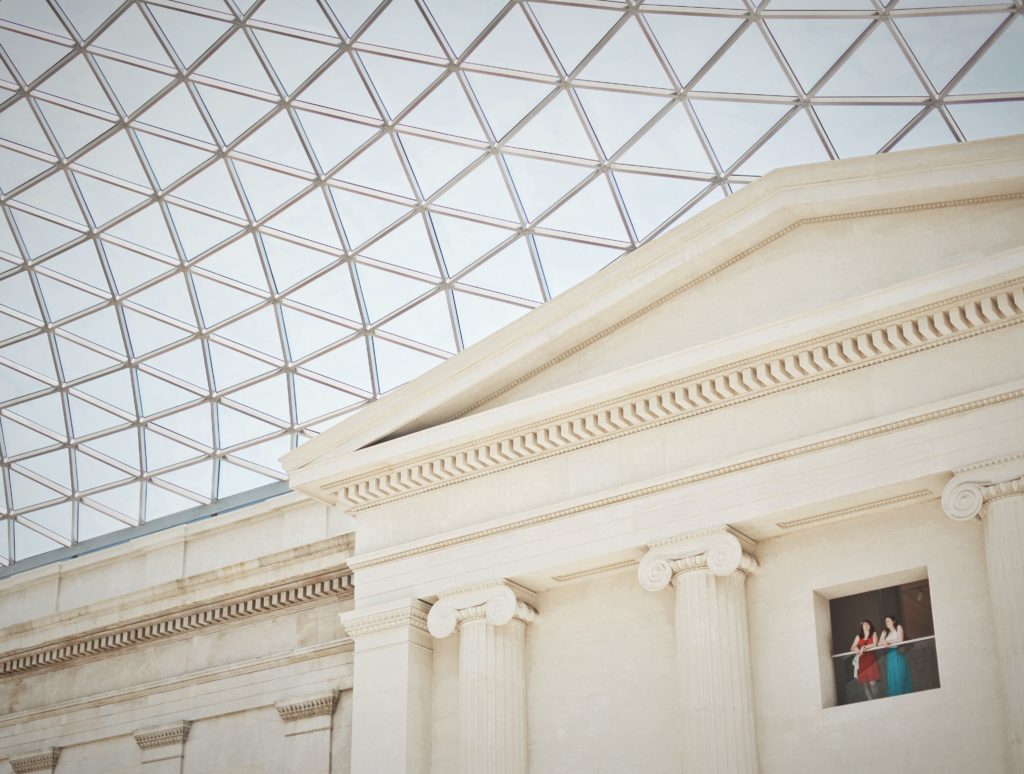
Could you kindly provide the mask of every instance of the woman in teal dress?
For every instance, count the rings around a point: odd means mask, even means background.
[[[880,646],[885,648],[887,694],[891,696],[910,693],[912,689],[911,678],[906,656],[900,649],[905,639],[904,629],[894,616],[887,616],[884,621],[885,628],[882,634]]]

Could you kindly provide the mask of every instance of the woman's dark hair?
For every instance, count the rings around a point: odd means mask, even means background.
[[[860,626],[857,635],[859,639],[863,634],[863,626],[865,623],[868,624],[869,630],[868,635],[869,637],[875,634],[876,630],[872,622],[867,619],[863,619],[865,620],[860,621]]]
[[[896,631],[897,628],[900,624],[898,620],[895,615],[890,614],[885,617],[893,621],[893,626],[892,631]],[[884,618],[883,623],[884,625]]]

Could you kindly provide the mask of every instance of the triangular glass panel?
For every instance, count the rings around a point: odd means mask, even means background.
[[[506,3],[502,0],[478,0],[472,3],[466,3],[461,0],[429,0],[427,4],[431,12],[456,56],[460,55],[502,8]]]
[[[150,430],[146,429],[143,433],[146,440],[146,469],[151,470],[157,470],[189,460],[199,456],[200,452],[192,448]]]
[[[182,340],[190,336],[187,331],[169,325],[132,309],[125,308],[124,314],[134,355],[141,356],[153,351]]]
[[[897,26],[937,91],[941,91],[1006,18],[1005,13],[993,14],[973,14],[912,16],[900,17],[897,21]],[[1024,78],[1019,78],[1018,87],[1024,82]],[[1024,37],[1019,41],[1024,45]]]
[[[8,223],[6,218],[0,218],[0,255],[3,259],[3,265],[5,273],[8,268],[20,266],[24,261],[21,250]]]
[[[452,143],[442,142],[402,133],[400,140],[409,160],[424,197],[429,197],[471,163],[480,157],[481,149],[471,148]]]
[[[37,104],[47,123],[57,140],[64,155],[69,156],[73,154],[114,125],[113,123],[60,106],[39,101]]]
[[[341,248],[341,243],[332,216],[324,197],[324,188],[316,187],[296,202],[288,206],[285,210],[268,221],[265,226],[292,234],[336,248]]]
[[[247,284],[264,292],[268,289],[266,277],[258,250],[252,236],[246,235],[201,260],[198,266],[206,270]]]
[[[505,154],[504,158],[525,211],[530,220],[534,219],[547,209],[558,199],[591,174],[592,169],[588,167],[545,161],[528,157]]]
[[[215,342],[211,341],[209,345],[216,389],[222,391],[239,384],[269,373],[274,370],[274,366],[243,354]]]
[[[536,271],[526,238],[520,238],[469,272],[461,278],[461,283],[539,302],[543,299]]]
[[[86,401],[72,395],[68,399],[72,422],[73,432],[76,437],[81,437],[123,426],[127,423],[125,419],[102,409]],[[130,405],[131,411],[134,415],[134,407]]]
[[[12,208],[9,211],[14,219],[30,258],[38,258],[60,246],[81,237],[80,233],[27,213],[18,211]]]
[[[212,499],[213,469],[214,465],[212,460],[207,460],[160,474],[160,480],[189,491],[207,499]]]
[[[113,112],[112,107],[103,90],[86,61],[83,54],[63,63],[59,70],[37,87],[38,91],[52,95],[109,113]]]
[[[177,180],[210,158],[212,154],[186,145],[142,132],[136,132],[136,136],[140,143],[158,183],[163,189],[167,189]]]
[[[504,219],[518,223],[518,215],[499,167],[497,159],[492,157],[485,160],[435,201],[437,205]]]
[[[337,342],[352,336],[352,330],[315,316],[299,311],[288,306],[282,306],[282,310],[288,341],[291,360],[297,360]]]
[[[302,29],[319,33],[332,35],[336,34],[318,6],[316,0],[268,0],[260,4],[253,16],[254,19],[262,20],[297,29]],[[346,5],[352,0],[342,0]]]
[[[60,0],[60,6],[82,38],[88,37],[113,13],[123,4],[118,0]]]
[[[246,293],[198,275],[193,275],[193,286],[199,301],[205,327],[213,326],[254,306],[261,302],[262,298],[258,296]]]
[[[127,133],[121,130],[79,158],[76,163],[81,166],[108,174],[147,187],[149,182]]]
[[[0,340],[6,340],[15,337],[33,330],[36,326],[15,318],[7,314],[0,312]]]
[[[82,444],[83,448],[91,450],[136,469],[140,468],[139,445],[138,429],[132,428],[99,437]]]
[[[27,368],[40,375],[52,379],[56,379],[56,372],[47,336],[40,334],[8,345],[0,348],[0,356],[23,368]]]
[[[197,395],[154,375],[140,369],[137,373],[139,386],[140,397],[144,414],[148,416],[156,414],[172,408],[197,401]]]
[[[233,402],[243,404],[262,413],[276,418],[285,423],[290,423],[288,376],[284,374],[279,374],[252,385],[231,393],[229,399]],[[279,467],[276,458],[273,461],[273,468]]]
[[[237,160],[233,162],[235,170],[242,184],[244,193],[256,219],[261,219],[274,209],[297,194],[309,185],[309,181]]]
[[[476,116],[456,75],[452,73],[435,88],[403,119],[403,124],[457,136],[481,140],[486,139]]]
[[[119,370],[78,385],[69,392],[76,393],[81,393],[97,399],[112,407],[118,407],[130,413],[134,413],[134,401],[131,374],[128,370]]]
[[[951,92],[955,94],[1014,92],[1024,91],[1024,69],[1020,65],[1020,53],[1024,48],[1024,19],[1018,14],[992,45]],[[956,20],[961,21],[959,15]]]
[[[434,294],[415,305],[409,310],[390,320],[382,326],[381,330],[436,348],[454,353],[457,349],[452,326],[451,317],[444,291]]]
[[[205,366],[206,361],[201,344],[197,341],[192,341],[146,360],[145,365],[185,381],[201,389],[206,390],[210,389]]]
[[[781,49],[788,63],[805,91],[810,90],[849,47],[864,30],[869,22],[865,19],[772,17],[767,22],[769,30]]]
[[[445,73],[442,68],[385,56],[363,53],[360,57],[388,113],[394,118],[400,113],[433,82]]]
[[[304,90],[300,93],[299,100],[327,107],[371,117],[379,121],[380,115],[349,54],[346,53],[333,63]]]
[[[273,85],[248,41],[245,32],[239,29],[218,46],[216,50],[195,72],[199,75],[269,93],[276,93]]]
[[[289,300],[325,311],[334,315],[358,322],[361,316],[356,298],[349,266],[340,265],[289,294]]]
[[[621,16],[620,12],[600,9],[542,3],[531,3],[530,7],[541,24],[543,30],[567,73],[571,72],[602,38]]]
[[[535,239],[543,268],[546,282],[552,296],[559,295],[595,273],[621,255],[621,251],[567,240],[538,236]]]
[[[85,220],[66,176],[63,171],[57,171],[19,194],[14,200],[85,226]]]
[[[818,105],[814,108],[836,151],[841,158],[869,155],[876,153],[921,110],[918,106],[886,105],[860,106],[856,105]]]
[[[276,103],[262,100],[207,86],[197,86],[198,91],[212,118],[224,143],[231,144],[244,132],[275,108]]]
[[[968,140],[982,139],[1019,133],[1024,124],[1024,100],[1003,102],[963,104],[959,105],[947,105],[958,125]]]
[[[157,482],[147,483],[145,504],[147,521],[156,519],[193,508],[197,506],[197,502],[186,498],[176,493],[159,486]]]
[[[184,274],[176,273],[170,277],[132,295],[131,301],[193,326],[197,324]]]
[[[53,393],[11,406],[5,409],[12,414],[28,420],[54,433],[61,438],[66,438],[67,427],[66,429],[63,404],[59,395]]]
[[[297,419],[299,423],[307,423],[362,402],[362,398],[297,374],[294,381],[295,385]]]
[[[364,32],[360,37],[360,42],[406,51],[416,52],[436,56],[443,56],[443,52],[416,4],[413,0],[393,0]]]
[[[335,256],[315,250],[264,234],[262,238],[276,287],[279,291],[283,291],[327,266],[336,260]]]
[[[277,479],[273,479],[227,461],[221,461],[218,481],[217,498],[223,498],[249,491],[268,484],[274,483]]]
[[[54,446],[61,442],[18,423],[7,417],[2,417],[0,421],[4,442],[4,446],[7,457],[12,457]]]
[[[233,451],[231,457],[254,463],[270,470],[281,471],[281,466],[278,459],[292,449],[291,436],[283,435],[271,440],[252,445]]]
[[[123,481],[131,478],[132,474],[125,472],[96,459],[80,451],[76,451],[75,456],[79,490],[86,490]]]
[[[40,4],[31,0],[6,0],[0,8],[0,18],[19,25],[45,31],[54,35],[66,38],[68,33],[52,10],[45,4]]]
[[[693,107],[722,168],[727,169],[752,145],[792,108],[787,104],[731,102],[713,100],[703,100],[693,102]]]
[[[127,528],[126,524],[80,502],[78,510],[79,514],[78,521],[78,541],[85,541]]]
[[[371,322],[377,321],[430,290],[434,285],[397,274],[361,264],[356,265],[363,299]]]
[[[858,47],[840,69],[826,81],[819,92],[820,96],[913,96],[925,94],[925,88],[913,70],[885,25],[878,25]]]
[[[165,416],[153,422],[154,427],[166,429],[180,436],[208,447],[213,447],[213,418],[211,404],[204,403],[199,405]]]
[[[737,173],[749,175],[763,175],[777,168],[829,160],[829,157],[806,112],[801,110],[774,133],[772,137],[738,168]]]
[[[73,511],[71,502],[66,502],[61,504],[24,514],[20,517],[25,525],[32,524],[37,525],[59,536],[65,541],[70,542],[73,533],[72,524]]]
[[[220,444],[222,448],[229,447],[254,440],[261,437],[271,435],[279,431],[278,427],[239,411],[221,404],[216,404],[216,410],[220,435]]]
[[[556,72],[542,46],[520,7],[516,4],[468,56],[468,61],[484,65],[514,70],[548,74],[552,74]]]
[[[51,155],[53,151],[43,131],[26,99],[20,99],[5,107],[0,113],[0,134],[4,139]]]
[[[71,487],[70,468],[70,457],[67,449],[60,449],[21,460],[17,464],[26,471],[33,473],[60,487],[67,489]]]
[[[27,527],[18,521],[13,524],[14,536],[13,557],[15,561],[21,561],[61,547],[61,544]],[[56,493],[52,493],[52,497],[57,497]]]
[[[208,143],[212,141],[209,130],[187,86],[180,83],[138,117],[137,123],[151,126]]]
[[[416,271],[436,276],[440,274],[428,232],[422,215],[415,215],[361,251],[369,257]]]
[[[596,158],[596,154],[570,98],[566,93],[560,93],[551,101],[522,128],[511,137],[508,142],[510,146],[564,155],[591,159]]]
[[[274,307],[267,306],[237,321],[217,330],[218,335],[222,337],[279,359],[283,357],[280,334]]]
[[[218,160],[174,189],[173,195],[208,208],[214,209],[238,217],[244,217],[244,212],[239,201],[236,190],[224,161]]]
[[[711,16],[646,13],[644,18],[650,26],[669,61],[680,83],[687,86],[711,58],[740,26],[740,21],[735,18],[722,18]]]
[[[473,221],[432,213],[431,217],[449,276],[454,276],[490,250],[513,236],[514,232]]]
[[[30,279],[30,275],[26,272],[21,272],[0,281],[0,304],[40,321],[42,320],[41,314]]]
[[[610,157],[668,102],[664,97],[660,97],[581,88],[577,88],[576,93],[601,144],[606,157]]]
[[[441,359],[413,349],[399,345],[378,337],[372,337],[380,392],[385,393],[415,378],[443,361]]]
[[[691,120],[684,106],[677,104],[622,155],[619,161],[624,164],[691,171],[712,172],[712,165],[694,128]]]
[[[521,306],[505,303],[492,299],[456,290],[454,295],[464,346],[470,346],[525,314],[529,309]]]
[[[132,4],[93,42],[95,46],[166,65],[170,63],[159,40],[136,5]]]
[[[16,68],[26,83],[32,82],[71,51],[69,48],[5,29],[0,29],[0,44],[13,62]]]
[[[6,366],[0,365],[0,399],[4,402],[19,399],[38,392],[47,388],[47,384],[27,376]]]
[[[584,69],[578,74],[581,79],[655,87],[672,88],[672,82],[654,53],[639,24],[635,19],[629,18]]]
[[[407,213],[409,208],[383,200],[348,191],[330,188],[329,191],[339,212],[349,242],[353,249],[362,245],[370,238]]]
[[[663,177],[654,175],[634,174],[616,171],[614,176],[637,236],[641,240],[645,239],[659,226],[673,215],[702,190],[706,187],[707,183],[688,179]]]
[[[723,56],[697,81],[696,88],[701,91],[755,94],[770,94],[789,95],[794,93],[793,87],[757,25],[750,25],[729,47]]]
[[[85,200],[93,220],[98,225],[102,225],[145,201],[148,196],[104,182],[78,172],[74,176],[80,192]]]
[[[553,84],[541,84],[521,79],[494,75],[467,72],[466,76],[475,95],[496,138],[501,139],[555,88]]]
[[[269,59],[279,80],[287,93],[292,93],[328,58],[337,50],[332,46],[322,45],[312,41],[264,31],[258,29],[255,34],[261,47]]]
[[[94,60],[98,63],[108,83],[114,91],[118,102],[126,114],[131,114],[137,110],[163,88],[173,80],[170,76],[121,62],[96,56]]]
[[[114,308],[106,307],[98,311],[64,324],[61,329],[103,347],[121,356],[125,355],[125,349],[118,318]]]
[[[95,243],[89,240],[59,253],[41,265],[46,269],[85,283],[102,291],[109,292],[109,288],[103,270],[96,252]]]
[[[386,135],[381,137],[342,168],[333,178],[364,187],[411,197],[412,192],[403,166],[400,161],[390,136]]]
[[[297,113],[308,140],[320,164],[321,170],[331,170],[370,138],[377,130],[367,125],[326,116],[300,109]]]
[[[118,238],[170,257],[176,257],[177,254],[161,209],[157,203],[148,206],[126,219],[107,229],[107,233]]]
[[[62,337],[55,337],[61,366],[63,381],[74,381],[95,373],[119,365],[119,361],[112,359]]]
[[[221,243],[238,232],[241,226],[223,221],[176,205],[167,205],[187,259],[191,260],[216,245]]]
[[[308,362],[302,367],[332,379],[352,386],[367,392],[372,391],[367,350],[368,339],[362,336]]]
[[[181,62],[185,67],[189,67],[219,38],[232,27],[229,24],[194,14],[163,8],[158,6],[151,9],[154,17],[175,50]]]
[[[894,146],[893,150],[907,150],[928,147],[956,142],[955,137],[941,115],[937,110],[931,110]]]
[[[6,193],[50,168],[51,164],[5,148],[0,148],[0,192]]]
[[[105,255],[119,293],[123,294],[151,279],[174,270],[172,266],[113,244],[103,243]]]
[[[607,180],[604,176],[599,176],[563,204],[551,215],[540,222],[543,227],[576,233],[626,241],[628,237]]]

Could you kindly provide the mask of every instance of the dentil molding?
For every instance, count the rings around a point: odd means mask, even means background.
[[[492,626],[502,626],[516,619],[528,624],[537,617],[535,593],[516,583],[503,579],[490,584],[461,589],[442,594],[430,610],[427,619],[428,632],[437,639],[449,636],[465,621],[485,618]]]
[[[338,701],[339,691],[335,690],[327,694],[296,701],[278,702],[275,707],[281,719],[286,722],[290,722],[323,716],[332,716]]]
[[[944,489],[941,500],[943,509],[950,518],[958,521],[969,520],[981,516],[985,506],[992,501],[1003,497],[1024,496],[1024,459],[1019,458],[999,461],[986,465],[975,465],[958,473],[949,481]]]
[[[747,576],[758,568],[757,560],[753,557],[754,542],[732,528],[724,528],[683,537],[664,540],[651,544],[650,549],[640,561],[637,569],[638,579],[643,588],[650,591],[665,589],[678,574],[695,571],[706,571],[723,578],[737,571]]]
[[[787,389],[1024,322],[1024,278],[1016,278],[974,293],[962,295],[879,320],[869,325],[845,330],[668,383],[607,403],[557,417],[388,468],[328,482],[319,487],[324,496],[336,494],[348,510],[355,512],[466,480],[708,412]]]
[[[53,747],[46,751],[16,758],[11,758],[9,762],[14,774],[29,774],[33,772],[53,772],[58,762],[61,748]]]
[[[180,721],[172,725],[155,729],[136,732],[133,736],[140,749],[145,750],[176,745],[182,745],[187,739],[192,724],[191,721]]]
[[[408,628],[428,633],[427,616],[430,606],[418,599],[394,606],[348,611],[340,614],[341,621],[347,635],[351,638],[357,638],[362,636],[392,629]]]

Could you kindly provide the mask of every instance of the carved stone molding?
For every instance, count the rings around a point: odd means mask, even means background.
[[[931,490],[923,489],[912,492],[814,515],[802,518],[777,522],[777,526],[782,529],[797,529],[817,525],[825,522],[841,520],[865,513],[897,505],[923,500],[934,496]]]
[[[28,774],[32,772],[52,772],[57,765],[60,753],[60,748],[54,747],[46,751],[16,758],[11,758],[9,762],[14,774]]]
[[[944,489],[941,500],[943,509],[950,518],[958,521],[969,520],[981,516],[984,508],[991,501],[1005,497],[1024,495],[1024,461],[1016,459],[1009,461],[1002,461],[986,466],[973,466],[969,469],[957,474],[949,481]]]
[[[417,600],[405,605],[379,610],[362,611],[358,609],[339,614],[348,637],[355,638],[386,630],[400,628],[412,628],[427,633],[427,619],[430,608],[428,604]]]
[[[336,689],[327,694],[306,699],[286,702],[278,702],[275,707],[282,721],[288,722],[323,716],[331,716],[336,708],[340,692]]]
[[[326,577],[322,576],[211,605],[205,605],[192,610],[146,619],[130,625],[90,632],[26,650],[0,654],[0,677],[38,669],[61,666],[75,660],[106,654],[137,645],[180,635],[224,623],[240,620],[331,597],[349,598],[353,590],[351,570],[346,571]]]
[[[665,424],[787,389],[1024,322],[1024,278],[1017,278],[971,294],[966,294],[875,321],[869,325],[848,329],[716,369],[702,372],[628,396],[614,402],[547,419],[507,434],[497,435],[391,467],[325,483],[319,488],[326,497],[335,493],[350,511],[357,511],[472,478]]]
[[[680,574],[695,571],[706,571],[722,578],[737,572],[747,575],[755,571],[759,566],[752,553],[755,543],[729,527],[715,532],[658,542],[640,560],[637,571],[641,586],[650,591],[658,591],[665,588]]]
[[[528,623],[536,619],[536,595],[528,589],[508,580],[501,580],[494,583],[457,590],[443,594],[432,607],[427,618],[428,632],[437,639],[449,636],[464,622],[484,618],[494,626],[502,626],[515,619]]]
[[[191,721],[180,721],[172,725],[155,729],[136,732],[134,737],[140,749],[144,750],[182,744],[186,741],[192,724]]]

